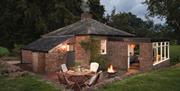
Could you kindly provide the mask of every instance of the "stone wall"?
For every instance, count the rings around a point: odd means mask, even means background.
[[[127,70],[127,67],[128,63],[127,65],[128,56],[127,49],[128,45],[127,47],[127,42],[115,41],[107,41],[107,54],[108,60],[106,61],[110,61],[111,64],[120,69]]]
[[[28,50],[22,50],[21,53],[22,61],[21,59],[22,63],[32,63],[32,52]]]
[[[140,63],[140,70],[143,71],[151,70],[153,66],[153,54],[152,43],[140,43],[140,55],[139,59]]]

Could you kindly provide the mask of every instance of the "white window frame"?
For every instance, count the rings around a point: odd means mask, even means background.
[[[155,50],[156,53],[153,54],[157,56],[154,56],[156,57],[154,63],[152,64],[155,65],[156,65],[167,60],[169,60],[170,56],[169,58],[169,42],[165,41],[167,42],[153,42],[152,44],[153,48],[153,52],[155,48],[156,52]],[[160,57],[160,60],[158,60],[159,58],[157,57],[159,55]],[[160,49],[160,53],[159,53],[159,49]],[[166,51],[166,49],[167,49],[167,50]],[[164,54],[163,55],[163,53],[164,53]]]
[[[107,40],[103,39],[105,40],[101,40],[100,43],[100,53],[103,55],[107,54]]]

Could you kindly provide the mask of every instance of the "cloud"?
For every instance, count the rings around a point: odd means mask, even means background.
[[[100,1],[102,5],[104,5],[106,11],[105,14],[110,14],[114,8],[114,7],[116,8],[116,12],[130,12],[136,15],[138,16],[136,17],[143,18],[141,19],[146,20],[145,16],[147,13],[147,5],[143,4],[142,4],[145,0],[102,0]],[[153,23],[159,23],[163,24],[165,23],[165,19],[161,20],[156,17],[157,18],[153,18],[151,19],[155,22]]]

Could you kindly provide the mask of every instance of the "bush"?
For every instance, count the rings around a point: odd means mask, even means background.
[[[108,68],[108,63],[106,55],[101,55],[97,56],[95,59],[94,57],[94,62],[100,63],[99,64],[99,69],[102,70],[106,70],[107,66]]]
[[[0,57],[9,55],[9,53],[10,53],[8,49],[3,47],[0,47]]]
[[[16,56],[20,54],[20,51],[23,46],[24,45],[16,44],[14,45],[14,49],[12,49],[12,51],[10,55],[11,56]]]

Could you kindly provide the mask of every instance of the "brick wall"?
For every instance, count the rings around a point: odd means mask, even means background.
[[[107,44],[107,54],[108,60],[106,61],[110,61],[111,64],[120,69],[128,70],[127,69],[127,63],[128,57],[127,53],[128,55],[127,50],[127,42],[115,41],[108,41]]]
[[[32,63],[32,52],[28,50],[23,50],[21,51],[22,59],[22,63]]]
[[[153,66],[153,54],[152,43],[140,43],[140,59],[139,57],[140,65],[140,70],[142,71],[151,70]]]
[[[60,60],[60,54],[56,53],[46,53],[45,56],[46,61],[45,64],[46,64],[45,71],[48,72],[52,72],[56,71],[60,69],[60,65],[64,63],[66,63],[66,61],[64,60]]]
[[[66,64],[67,58],[66,59],[67,55],[67,52],[65,51],[59,51],[59,47],[61,47],[61,44],[65,44],[69,43],[73,44],[74,42],[74,38],[71,38],[67,40],[55,47],[51,50],[50,49],[49,53],[46,53],[45,56],[45,62],[46,60],[45,64],[46,66],[45,67],[45,71],[48,72],[53,72],[59,70],[60,70],[60,65],[62,64]]]
[[[34,68],[32,68],[34,72],[40,73],[44,73],[45,69],[45,54],[41,52],[32,52],[32,67]]]
[[[40,52],[39,54],[38,52],[38,73],[44,73],[45,71],[45,53]]]
[[[90,57],[90,53],[86,51],[81,47],[80,43],[81,41],[85,41],[89,39],[89,36],[76,36],[75,39],[76,43],[75,41],[75,61],[79,63],[84,66],[88,66],[89,65]]]
[[[170,66],[170,60],[166,60],[162,62],[153,66],[153,68],[157,69],[158,68],[164,68]]]

